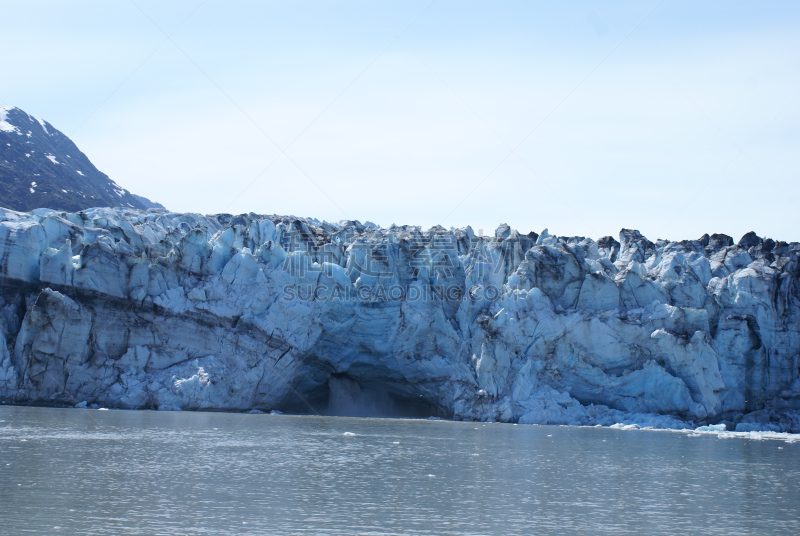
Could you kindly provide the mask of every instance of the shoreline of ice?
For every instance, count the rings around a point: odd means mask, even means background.
[[[766,440],[783,441],[790,444],[800,443],[800,434],[796,433],[765,431],[729,431],[724,424],[700,426],[696,428],[667,428],[655,426],[635,424],[616,423],[611,425],[594,424],[582,425],[554,424],[521,424],[525,426],[549,426],[565,428],[598,428],[610,430],[632,431],[670,432],[684,434],[688,437],[716,437],[720,439],[744,439],[761,441]],[[257,410],[235,412],[227,411],[217,411],[211,413],[223,413],[241,415],[284,416],[293,417],[322,417],[368,419],[383,419],[416,421],[439,422],[445,423],[449,422],[478,423],[474,421],[460,421],[438,417],[419,417],[415,418],[405,417],[354,417],[331,415],[299,414],[288,414],[275,410],[268,412]],[[37,407],[47,407],[57,409],[83,409],[108,412],[109,408],[97,407],[91,407],[79,404],[75,406],[41,406],[5,404],[1,407],[18,408]],[[518,423],[504,423],[497,421],[488,421],[481,424],[502,424],[518,426]],[[120,409],[120,411],[155,411],[138,409]],[[4,420],[0,420],[0,430],[9,426],[3,426]],[[179,409],[170,409],[167,411],[182,411]]]

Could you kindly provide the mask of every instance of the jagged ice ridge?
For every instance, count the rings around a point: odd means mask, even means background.
[[[561,424],[639,424],[665,428],[722,423],[738,431],[800,432],[800,329],[799,246],[746,234],[737,244],[726,235],[705,235],[697,240],[651,243],[637,231],[622,229],[618,240],[521,234],[502,224],[492,237],[476,236],[471,229],[400,227],[275,216],[178,214],[156,209],[146,211],[98,208],[74,214],[41,209],[26,214],[0,208],[0,400],[17,403],[101,405],[122,408],[313,411],[346,414],[436,415],[468,420]]]

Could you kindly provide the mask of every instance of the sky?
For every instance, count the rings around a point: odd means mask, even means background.
[[[0,62],[0,105],[14,105],[68,134],[95,165],[122,186],[179,212],[288,214],[330,221],[353,219],[381,224],[463,227],[468,224],[489,234],[502,222],[524,233],[548,228],[551,234],[597,238],[635,227],[651,240],[696,238],[705,233],[725,233],[737,239],[749,231],[781,240],[800,241],[800,165],[800,2],[707,2],[642,0],[634,2],[482,2],[439,0],[389,2],[72,0],[0,2],[0,25],[6,47]]]

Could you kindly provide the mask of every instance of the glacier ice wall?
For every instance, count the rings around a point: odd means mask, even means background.
[[[74,214],[44,210],[24,213],[0,210],[0,400],[13,403],[90,404],[126,408],[247,410],[450,416],[455,418],[527,423],[596,424],[639,422],[667,427],[722,421],[741,430],[800,430],[800,327],[799,246],[747,234],[737,244],[727,235],[705,235],[697,240],[652,243],[636,231],[622,229],[618,240],[522,234],[502,224],[492,236],[477,236],[471,228],[380,227],[351,220],[336,223],[282,216],[178,214],[160,210],[95,209]]]

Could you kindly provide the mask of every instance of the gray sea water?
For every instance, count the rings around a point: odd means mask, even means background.
[[[0,407],[0,530],[1,534],[171,535],[310,534],[329,535],[626,534],[800,534],[800,443],[690,436],[684,433],[439,421],[185,412],[124,411]]]

